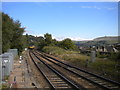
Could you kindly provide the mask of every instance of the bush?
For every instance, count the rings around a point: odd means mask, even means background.
[[[61,55],[64,51],[65,53],[65,50],[56,46],[45,46],[42,50],[43,52],[54,55]]]
[[[111,53],[111,56],[109,57],[111,60],[120,61],[120,52],[116,53]]]
[[[76,50],[77,48],[77,47],[73,42],[71,39],[68,38],[64,39],[64,40],[60,42],[60,47],[67,50]]]

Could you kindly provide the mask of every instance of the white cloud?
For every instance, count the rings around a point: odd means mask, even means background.
[[[92,8],[98,9],[98,10],[102,8],[95,6]]]
[[[93,39],[88,39],[77,37],[67,37],[70,38],[71,40],[78,41],[82,41],[87,40],[91,40]]]
[[[117,9],[117,7],[103,7],[91,6],[80,6],[80,8],[84,8],[91,9],[91,8],[101,10],[99,9],[103,9],[112,10]]]
[[[105,9],[109,10],[113,10],[117,8],[116,7],[112,7],[110,8],[110,7]]]
[[[67,37],[54,37],[56,40],[61,41],[65,39]]]
[[[67,7],[70,8],[74,8],[71,6]]]
[[[93,8],[90,6],[79,6],[82,8]]]
[[[44,34],[41,34],[37,35],[33,35],[39,37],[40,36],[44,37]]]
[[[78,41],[91,40],[93,39],[88,39],[77,37],[66,37],[62,36],[64,37],[54,37],[56,40],[61,41],[67,38],[70,38],[71,40]]]
[[[102,9],[102,8],[95,6],[80,6],[80,8],[86,8],[91,9],[89,8],[99,9],[97,10],[101,9]]]
[[[53,36],[52,34],[52,39],[57,39],[55,40],[61,41],[67,38],[70,38],[71,40],[78,41],[90,40],[94,40],[92,39],[88,39],[77,37],[69,37],[61,36],[57,37],[59,36]],[[37,37],[41,36],[44,37],[44,34],[40,34],[38,35],[32,35],[36,37],[37,36]],[[31,34],[30,33],[30,35],[31,35]]]

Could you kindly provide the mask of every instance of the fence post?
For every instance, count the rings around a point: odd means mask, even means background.
[[[91,62],[94,62],[95,61],[96,53],[95,51],[91,51]]]

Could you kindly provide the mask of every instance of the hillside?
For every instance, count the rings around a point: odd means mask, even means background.
[[[87,40],[83,41],[73,41],[76,45],[81,46],[89,46],[96,45],[94,46],[107,45],[114,44],[118,42],[118,37],[116,36],[107,36],[103,37],[99,37],[92,40],[85,41]],[[34,41],[34,45],[35,43],[38,44],[36,43],[40,41],[44,38],[42,37],[37,37],[30,35],[28,37],[28,41],[30,42],[29,45],[32,45]]]
[[[89,46],[96,45],[94,46],[106,45],[118,43],[118,37],[116,36],[106,36],[104,37],[99,37],[89,41],[75,41],[75,44],[79,46],[81,45],[82,46]]]
[[[117,41],[118,39],[118,37],[116,36],[107,36],[103,37],[99,37],[92,40],[94,41]]]

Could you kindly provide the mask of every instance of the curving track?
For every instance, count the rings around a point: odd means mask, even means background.
[[[86,71],[81,69],[74,66],[69,65],[61,61],[56,59],[57,58],[53,58],[53,57],[49,55],[44,53],[45,54],[43,54],[39,52],[35,51],[34,54],[36,54],[36,56],[40,56],[50,62],[53,63],[53,64],[58,66],[72,73],[81,78],[86,80],[95,85],[101,88],[102,89],[106,89],[110,90],[115,89],[119,90],[120,88],[120,83],[118,83],[114,81],[107,79],[97,75]],[[38,58],[40,57],[36,57]]]
[[[77,84],[72,82],[72,81],[67,78],[62,74],[50,65],[45,62],[39,58],[37,57],[38,56],[34,54],[36,53],[29,52],[29,54],[32,60],[38,69],[43,75],[50,85],[51,87],[51,89],[76,89],[74,90],[79,89],[85,89],[79,85],[77,85]],[[39,60],[39,63],[34,61],[36,60],[34,59],[38,59]]]

